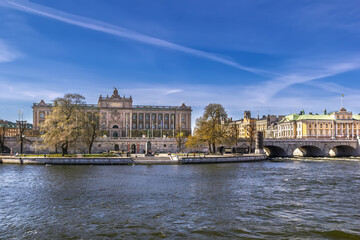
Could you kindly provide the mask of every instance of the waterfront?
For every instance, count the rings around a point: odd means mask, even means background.
[[[63,238],[80,239],[132,238],[143,239],[167,237],[173,239],[235,238],[276,239],[296,238],[301,239],[358,239],[360,235],[360,160],[290,160],[278,160],[249,163],[190,165],[106,166],[58,166],[0,165],[0,239],[59,239]]]

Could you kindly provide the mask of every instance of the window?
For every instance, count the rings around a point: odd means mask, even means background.
[[[143,127],[142,123],[139,124],[139,129],[142,129]]]
[[[111,128],[117,128],[115,129],[119,128],[118,125],[115,125]]]
[[[136,124],[133,124],[132,127],[134,129],[136,129]]]
[[[168,116],[166,114],[165,116],[165,120],[168,120]]]
[[[139,116],[140,121],[141,120],[143,119],[143,115],[141,113]]]
[[[162,115],[159,115],[158,118],[160,120],[162,120]]]
[[[165,129],[168,129],[168,124],[165,124]]]
[[[154,120],[156,119],[156,115],[154,113],[152,116],[153,121]]]
[[[182,115],[182,119],[184,122],[185,119],[185,115]]]
[[[117,138],[118,136],[118,132],[113,132],[113,137]]]
[[[135,113],[132,117],[132,119],[134,119],[135,121],[136,117],[136,115]]]
[[[320,124],[320,128],[322,128],[322,124]]]
[[[40,118],[44,118],[44,113],[40,113]]]
[[[146,129],[149,129],[149,124],[147,124],[145,125]]]

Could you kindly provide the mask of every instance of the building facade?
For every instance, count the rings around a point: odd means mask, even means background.
[[[10,121],[0,121],[0,135],[4,134],[4,137],[15,137],[19,135],[19,129],[18,124]],[[31,132],[33,125],[28,123],[25,126],[24,136],[31,136],[32,134],[32,130]]]
[[[344,108],[339,109],[341,110],[328,114],[325,113],[320,115],[318,114],[293,114],[286,116],[283,120],[278,123],[278,138],[327,138],[334,139],[338,138],[349,139],[355,139],[360,133],[360,115],[353,115],[352,112],[348,111]]]
[[[99,99],[97,104],[87,104],[84,109],[89,113],[97,113],[99,117],[99,126],[103,133],[103,137],[120,138],[145,137],[174,137],[179,131],[188,136],[191,132],[191,107],[186,106],[184,103],[180,106],[161,106],[139,105],[133,105],[133,101],[132,97],[120,96],[117,89],[115,88],[112,95],[104,97],[100,95]],[[39,130],[47,117],[51,112],[52,104],[42,101],[33,104],[33,121],[34,129]]]

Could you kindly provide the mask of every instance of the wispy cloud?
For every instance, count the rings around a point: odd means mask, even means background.
[[[64,93],[60,91],[56,91],[45,88],[43,88],[37,84],[33,84],[15,83],[15,85],[11,83],[4,81],[0,81],[0,88],[1,90],[0,99],[7,100],[21,100],[38,102],[41,98],[47,101],[50,101],[56,98],[64,95]],[[33,90],[36,89],[36,91]]]
[[[263,82],[257,85],[248,86],[244,88],[244,94],[250,98],[263,104],[268,103],[275,95],[281,91],[286,89],[291,86],[297,84],[303,84],[315,80],[333,76],[343,73],[355,70],[360,68],[360,62],[357,58],[353,60],[329,64],[320,64],[320,66],[315,64],[311,67],[303,69],[296,69],[291,73],[282,75],[282,76]]]
[[[9,7],[22,11],[46,17],[77,26],[125,38],[144,43],[177,51],[224,64],[242,70],[258,74],[270,74],[263,70],[245,66],[227,58],[210,53],[177,44],[164,40],[146,35],[124,28],[88,18],[78,16],[40,5],[24,0],[8,0],[1,5]]]
[[[18,58],[22,56],[19,52],[9,45],[4,42],[4,41],[0,39],[0,63],[9,62],[13,61]]]

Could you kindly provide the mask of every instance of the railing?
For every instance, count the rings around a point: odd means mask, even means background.
[[[324,142],[329,141],[327,142],[336,141],[358,141],[357,139],[353,139],[337,138],[330,139],[318,138],[300,138],[302,139],[296,138],[265,138],[264,141],[300,141],[315,141]]]

